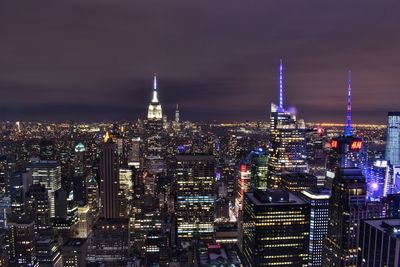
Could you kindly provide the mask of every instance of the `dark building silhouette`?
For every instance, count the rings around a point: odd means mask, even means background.
[[[361,223],[359,238],[359,246],[357,266],[361,267],[378,266],[400,266],[400,219],[372,219],[368,220],[363,220]]]
[[[110,137],[103,145],[103,149],[101,157],[100,166],[100,192],[102,207],[102,212],[101,216],[104,218],[110,219],[119,218],[119,213],[120,207],[118,199],[119,183],[118,174],[118,161],[117,148],[115,144]]]
[[[358,246],[357,242],[359,226],[362,219],[366,218],[366,187],[365,178],[359,168],[342,168],[337,170],[332,187],[332,195],[329,202],[329,219],[328,232],[325,241],[323,251],[323,266],[355,266],[357,262],[357,252]]]

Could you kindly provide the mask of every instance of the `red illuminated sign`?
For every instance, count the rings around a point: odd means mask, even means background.
[[[242,164],[241,167],[241,172],[246,172],[247,168],[245,164]]]
[[[331,143],[331,148],[337,148],[338,146],[338,141],[336,140],[332,140]]]
[[[361,149],[362,145],[362,141],[353,141],[350,146],[350,149],[353,150],[357,150]]]

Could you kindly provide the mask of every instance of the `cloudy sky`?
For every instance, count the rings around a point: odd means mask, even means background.
[[[172,118],[175,105],[179,103],[182,119],[201,121],[226,121],[267,120],[271,102],[277,102],[278,86],[278,66],[280,57],[284,60],[285,76],[285,107],[296,107],[300,117],[308,121],[322,121],[343,122],[345,118],[347,71],[352,69],[352,77],[354,121],[360,123],[372,122],[385,123],[387,111],[400,109],[400,1],[385,1],[255,0],[251,1],[213,0],[192,1],[188,0],[144,0],[43,0],[39,1],[0,1],[0,120],[70,120],[83,121],[106,120],[134,120],[145,115],[151,96],[153,72],[159,76],[159,95],[165,112]]]

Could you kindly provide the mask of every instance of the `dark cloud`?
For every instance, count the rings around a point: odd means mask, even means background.
[[[343,121],[346,99],[346,77],[348,68],[353,72],[353,106],[355,122],[385,122],[386,111],[399,109],[400,67],[400,17],[398,13],[400,1],[288,1],[234,1],[222,0],[184,1],[78,0],[60,1],[1,1],[0,6],[0,119],[77,120],[135,119],[145,115],[151,92],[152,76],[155,71],[159,75],[160,99],[166,112],[172,117],[176,102],[180,105],[182,118],[202,121],[265,120],[269,113],[270,102],[277,99],[277,67],[280,56],[285,60],[285,104],[295,107],[306,121]]]

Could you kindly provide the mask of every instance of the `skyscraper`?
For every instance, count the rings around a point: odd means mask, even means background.
[[[357,241],[360,222],[366,215],[366,187],[365,178],[362,173],[361,169],[355,168],[339,168],[333,180],[332,191],[332,195],[329,201],[329,219],[328,232],[324,243],[323,254],[323,266],[355,266],[357,262],[357,252],[358,246]]]
[[[395,165],[400,165],[400,112],[389,112],[388,115],[387,142],[386,140],[386,160],[390,161],[390,164]]]
[[[215,179],[215,158],[211,155],[191,155],[176,155],[177,162],[176,195],[176,205],[177,231],[179,239],[190,239],[196,236],[202,239],[211,239],[214,231],[214,203],[216,199],[216,195],[214,187]]]
[[[176,106],[175,117],[175,122],[178,123],[179,123],[180,119],[179,107],[178,103]]]
[[[161,120],[162,120],[163,116],[162,115],[162,109],[161,104],[160,104],[158,99],[157,84],[157,79],[156,75],[154,75],[153,86],[153,96],[148,108],[148,114],[147,119],[152,120],[156,119]]]
[[[268,177],[267,188],[276,188],[280,187],[280,181],[282,173],[289,172],[294,172],[299,173],[306,172],[308,168],[306,161],[305,125],[303,120],[297,120],[296,115],[292,112],[285,110],[283,104],[283,70],[282,59],[280,65],[279,94],[279,107],[273,103],[271,104],[270,127],[269,161],[268,164]]]
[[[26,204],[28,211],[28,213],[35,222],[35,230],[40,234],[49,234],[51,229],[50,214],[49,200],[48,195],[46,188],[42,185],[38,184],[34,184],[30,186],[29,190],[26,195]]]
[[[343,135],[333,138],[330,143],[331,148],[328,154],[326,164],[326,186],[331,189],[332,185],[332,180],[334,179],[336,172],[338,168],[359,168],[363,169],[366,159],[366,153],[364,153],[364,143],[362,139],[358,137],[354,136],[351,120],[351,72],[349,72],[348,80],[347,101],[347,109],[346,124]]]
[[[116,148],[116,144],[115,144],[110,137],[103,145],[103,149],[101,158],[100,169],[100,182],[101,194],[100,192],[102,207],[102,217],[111,219],[119,217],[119,205],[118,201],[119,181],[118,177],[119,173],[118,168],[118,157]]]
[[[357,266],[361,267],[376,266],[400,266],[400,219],[371,219],[362,221],[360,229],[359,240],[359,244],[358,261]]]
[[[84,145],[82,143],[78,143],[75,147],[74,152],[75,152],[74,163],[75,168],[74,172],[73,181],[73,185],[74,199],[80,206],[84,206],[87,202],[87,176],[86,178],[87,173],[85,171],[85,153],[86,149]]]
[[[310,238],[309,247],[309,266],[317,267],[318,266],[322,266],[322,258],[323,242],[325,237],[327,233],[328,225],[328,214],[329,200],[331,192],[328,190],[320,189],[311,190],[303,191],[300,197],[304,200],[310,205],[310,230],[309,234]]]
[[[34,223],[33,221],[22,219],[24,220],[17,220],[13,222],[9,222],[8,243],[9,241],[9,255],[10,259],[9,263],[13,266],[28,266],[37,267],[38,265],[36,254]]]
[[[242,248],[245,261],[245,266],[255,267],[262,266],[307,266],[308,262],[309,236],[309,229],[310,225],[309,214],[309,205],[298,197],[293,194],[283,190],[272,190],[262,191],[257,189],[252,192],[245,193],[243,217],[243,227]]]
[[[146,164],[148,171],[152,174],[157,174],[163,171],[164,167],[165,168],[162,162],[164,155],[163,138],[164,130],[163,126],[164,126],[162,111],[161,105],[158,99],[157,84],[157,78],[158,77],[154,76],[153,89],[153,96],[152,100],[149,105],[145,131],[145,139],[146,139],[144,152],[146,160],[145,164]]]
[[[55,217],[55,192],[61,188],[61,168],[59,164],[55,161],[34,161],[31,166],[32,172],[33,183],[43,185],[47,189],[49,197],[50,207],[50,217],[53,218]]]

